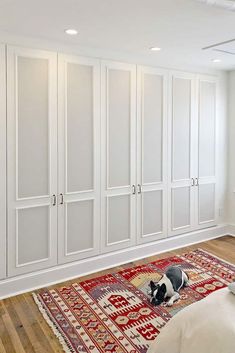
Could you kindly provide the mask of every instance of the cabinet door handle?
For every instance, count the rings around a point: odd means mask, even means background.
[[[138,194],[141,194],[142,193],[142,189],[140,184],[138,184]]]
[[[198,178],[195,178],[195,186],[199,186],[199,182]]]
[[[63,205],[64,201],[64,197],[62,193],[60,193],[60,199],[61,197],[60,201],[60,205]]]
[[[191,178],[191,186],[195,186],[195,179],[193,178]]]
[[[52,206],[56,206],[56,196],[57,195],[53,194],[53,201]]]
[[[135,195],[136,193],[136,186],[134,185],[132,185],[132,194]]]

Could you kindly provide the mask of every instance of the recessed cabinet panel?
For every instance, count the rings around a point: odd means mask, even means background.
[[[130,185],[130,131],[131,127],[130,106],[130,88],[131,72],[124,70],[120,70],[110,69],[107,78],[107,86],[108,90],[107,94],[108,104],[108,114],[107,118],[108,136],[108,188],[126,186]]]
[[[142,114],[143,161],[142,167],[143,169],[143,184],[162,182],[163,152],[163,77],[160,75],[145,73],[143,79],[143,104],[142,108],[143,110]]]
[[[93,178],[94,176],[94,154],[94,140],[93,136],[94,124],[93,120],[94,116],[93,107],[93,66],[81,65],[72,63],[68,63],[67,68],[67,191],[70,192],[93,190],[94,186]]]
[[[7,112],[8,116],[7,133],[8,183],[8,275],[12,276],[45,268],[57,264],[57,209],[56,205],[57,187],[57,61],[56,54],[42,51],[17,47],[8,47],[7,58]]]
[[[117,243],[128,241],[130,240],[130,222],[131,218],[130,205],[130,195],[122,195],[118,196],[108,197],[107,201],[108,203],[108,216],[107,239],[107,243],[111,245]]]
[[[214,82],[201,81],[200,84],[199,110],[199,177],[207,177],[215,175],[215,125],[216,121],[215,108],[216,108],[215,101],[215,97],[216,87]]]
[[[18,259],[17,264],[21,266],[31,262],[44,260],[48,258],[50,250],[48,241],[50,232],[50,221],[49,223],[50,215],[50,210],[48,206],[41,206],[37,207],[27,208],[21,209],[17,209],[17,233],[18,255]]]
[[[172,219],[172,230],[175,230],[187,227],[188,228],[189,228],[191,223],[190,216],[190,187],[178,187],[173,190],[172,191],[172,206],[173,210]]]
[[[0,205],[0,279],[5,278],[6,276],[6,214],[6,73],[5,50],[5,46],[0,44],[0,194],[1,198]]]
[[[207,223],[208,222],[215,221],[215,184],[205,184],[199,186],[199,224]]]
[[[143,201],[142,205],[143,213],[143,229],[142,231],[143,237],[149,236],[154,234],[158,234],[163,232],[163,200],[162,196],[163,192],[161,190],[159,191],[151,191],[143,193]]]
[[[18,157],[17,161],[18,169],[18,198],[24,198],[38,196],[48,195],[49,191],[49,131],[48,116],[49,112],[48,107],[48,97],[49,63],[47,59],[32,58],[26,57],[18,57],[17,64],[18,85],[17,89],[18,93],[17,100],[18,109],[17,116],[18,138],[18,147],[17,145]]]
[[[173,84],[172,111],[172,179],[173,181],[189,179],[190,177],[190,168],[191,158],[190,154],[191,132],[191,80],[184,78],[174,78],[172,84]]]
[[[67,237],[66,235],[67,243],[67,253],[70,254],[78,252],[85,251],[88,249],[92,249],[94,244],[93,243],[94,222],[93,219],[94,215],[93,204],[93,200],[85,200],[87,201],[71,202],[67,203],[66,210],[67,216],[66,214],[67,224]]]
[[[100,64],[98,60],[74,56],[70,56],[59,54],[58,82],[59,99],[58,104],[59,109],[58,154],[59,165],[58,182],[59,201],[58,208],[58,217],[59,263],[74,261],[95,255],[99,252],[100,234]]]

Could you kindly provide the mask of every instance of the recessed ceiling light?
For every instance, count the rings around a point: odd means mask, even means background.
[[[219,59],[212,59],[213,64],[214,63],[218,63],[222,61]]]
[[[151,47],[150,50],[153,51],[160,51],[162,49],[159,47]]]
[[[65,32],[66,34],[71,35],[77,35],[78,33],[79,32],[75,29],[66,29]]]

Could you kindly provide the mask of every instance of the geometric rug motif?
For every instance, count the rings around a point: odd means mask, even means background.
[[[202,250],[198,249],[187,253],[162,259],[143,265],[128,268],[116,273],[112,273],[57,289],[42,289],[37,294],[33,293],[35,301],[44,317],[61,343],[65,352],[96,353],[102,352],[109,353],[146,353],[149,346],[172,316],[187,306],[226,286],[235,279],[235,266],[224,261]],[[149,301],[148,290],[149,280],[158,281],[169,265],[176,265],[186,271],[190,279],[190,285],[180,291],[180,300],[171,307],[164,305],[153,307]]]

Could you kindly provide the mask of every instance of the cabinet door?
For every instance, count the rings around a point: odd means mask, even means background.
[[[168,174],[169,180],[169,192],[168,196],[169,206],[169,235],[174,235],[192,230],[195,226],[195,189],[192,178],[196,176],[195,168],[196,142],[195,133],[196,126],[195,119],[195,79],[193,75],[181,73],[173,73],[171,81],[171,98],[169,120],[169,160],[171,161]]]
[[[101,196],[102,208],[102,247],[104,252],[124,248],[135,243],[136,225],[136,156],[136,67],[132,65],[110,62],[102,62],[102,129],[102,192]]]
[[[167,218],[167,74],[164,70],[142,67],[138,67],[138,91],[137,138],[138,153],[137,158],[138,163],[137,170],[138,175],[137,180],[137,190],[138,200],[137,205],[138,242],[141,243],[157,240],[166,236]]]
[[[97,254],[99,250],[100,228],[100,115],[100,65],[98,60],[59,55],[59,146],[59,189],[60,198],[58,206],[59,257],[59,263],[80,259]]]
[[[6,84],[5,80],[6,76],[5,53],[5,46],[0,44],[0,171],[1,169],[0,178],[0,280],[6,276]]]
[[[211,226],[216,224],[216,148],[216,83],[215,79],[204,76],[200,76],[198,82],[198,90],[199,95],[198,104],[198,167],[197,200],[196,202],[197,206],[197,223],[200,228]]]
[[[57,213],[56,200],[57,188],[57,59],[56,54],[47,52],[16,47],[8,47],[7,64],[7,87],[8,97],[7,105],[8,123],[7,128],[8,164],[8,276],[10,276],[41,269],[57,264]]]

